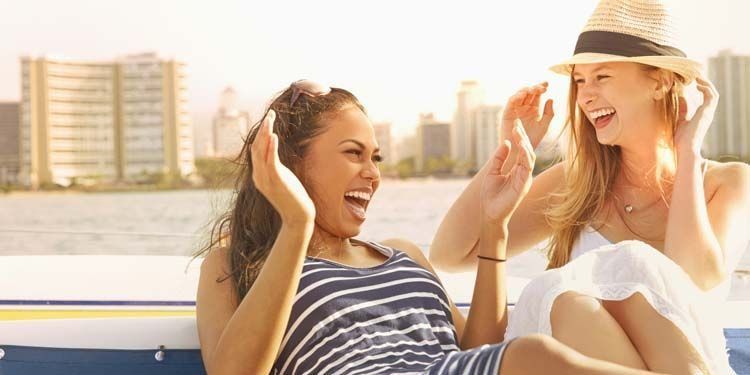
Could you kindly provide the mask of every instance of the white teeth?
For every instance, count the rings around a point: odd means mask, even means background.
[[[614,113],[616,111],[612,108],[604,108],[606,109],[602,109],[595,111],[590,112],[590,116],[595,120],[599,118],[600,117]]]
[[[363,192],[356,191],[352,191],[350,192],[346,192],[345,195],[347,197],[352,197],[363,200],[368,201],[372,200],[371,199],[371,195],[367,193]]]

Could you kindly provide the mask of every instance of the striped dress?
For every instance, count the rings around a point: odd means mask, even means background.
[[[405,253],[371,242],[366,243],[389,258],[380,265],[369,268],[355,268],[322,259],[308,257],[305,261],[298,290],[279,355],[273,367],[274,374],[498,374],[505,344],[486,345],[467,351],[460,351],[446,291],[432,273],[419,265]]]

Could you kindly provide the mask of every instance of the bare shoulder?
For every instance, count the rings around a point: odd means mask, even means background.
[[[532,188],[533,192],[530,192],[529,195],[545,199],[551,198],[555,198],[554,193],[558,192],[565,185],[564,182],[566,178],[565,162],[559,162],[554,165],[546,169],[533,178]]]
[[[559,162],[549,167],[537,175],[534,179],[541,179],[547,182],[554,182],[558,183],[564,180],[566,172],[564,162]]]
[[[229,264],[228,252],[228,248],[224,247],[217,247],[209,250],[203,260],[201,267],[201,273],[205,272],[210,273],[227,273],[230,267]]]
[[[209,290],[214,291],[206,295],[221,295],[225,298],[229,297],[234,301],[233,294],[231,272],[231,267],[229,261],[229,250],[225,247],[210,249],[202,262],[199,283],[200,290]]]
[[[706,176],[706,185],[712,190],[717,191],[721,189],[730,193],[743,201],[750,200],[749,191],[750,193],[750,165],[740,162],[728,162],[722,163],[713,161],[709,161]]]
[[[392,239],[387,239],[380,242],[382,244],[403,252],[407,254],[419,264],[424,267],[431,269],[431,265],[421,249],[417,245],[410,241],[405,239],[399,238],[390,238]]]

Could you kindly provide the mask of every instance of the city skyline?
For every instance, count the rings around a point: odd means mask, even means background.
[[[568,2],[539,2],[502,4],[468,3],[445,5],[424,2],[360,4],[358,9],[344,2],[300,3],[290,6],[269,3],[247,4],[230,0],[207,8],[196,2],[160,1],[156,2],[136,1],[125,4],[76,0],[63,4],[33,0],[16,4],[0,16],[0,33],[16,36],[0,46],[0,101],[20,101],[20,56],[49,54],[96,60],[146,51],[187,62],[191,112],[199,137],[210,131],[211,119],[218,104],[217,93],[231,84],[244,99],[239,108],[248,109],[253,120],[274,94],[299,77],[309,77],[349,89],[361,98],[374,122],[391,122],[395,138],[414,133],[419,113],[432,112],[441,120],[451,120],[455,110],[455,93],[461,81],[475,79],[486,89],[486,103],[503,105],[507,97],[521,87],[544,80],[550,81],[550,96],[556,100],[555,128],[563,121],[567,80],[549,73],[546,68],[571,54],[577,35],[596,4],[597,0],[579,0],[574,8]],[[687,54],[702,63],[722,49],[731,48],[735,54],[750,54],[750,43],[742,37],[750,34],[750,26],[741,15],[750,13],[750,2],[735,0],[708,2],[681,1],[676,9],[684,35]]]
[[[185,65],[179,61],[162,59],[153,54],[138,54],[111,60],[77,62],[44,58],[24,58],[22,72],[22,99],[20,103],[19,130],[18,178],[21,185],[34,188],[52,184],[66,186],[85,180],[87,184],[102,181],[133,181],[155,175],[164,175],[176,180],[195,171],[194,161],[193,128],[185,107],[187,87],[183,81]]]

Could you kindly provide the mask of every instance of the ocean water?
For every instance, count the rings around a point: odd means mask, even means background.
[[[204,242],[213,219],[226,210],[231,198],[231,192],[227,190],[183,190],[177,191],[102,193],[16,193],[0,196],[0,262],[3,255],[42,254],[118,254],[189,255],[194,253]],[[443,216],[469,181],[465,179],[448,180],[426,179],[401,181],[387,180],[382,183],[368,209],[368,218],[359,237],[363,239],[378,240],[397,237],[409,239],[427,250]],[[546,263],[541,250],[532,250],[512,259],[508,265],[509,274],[515,276],[532,276],[542,271]],[[750,299],[750,251],[747,251],[733,279],[732,299]]]

